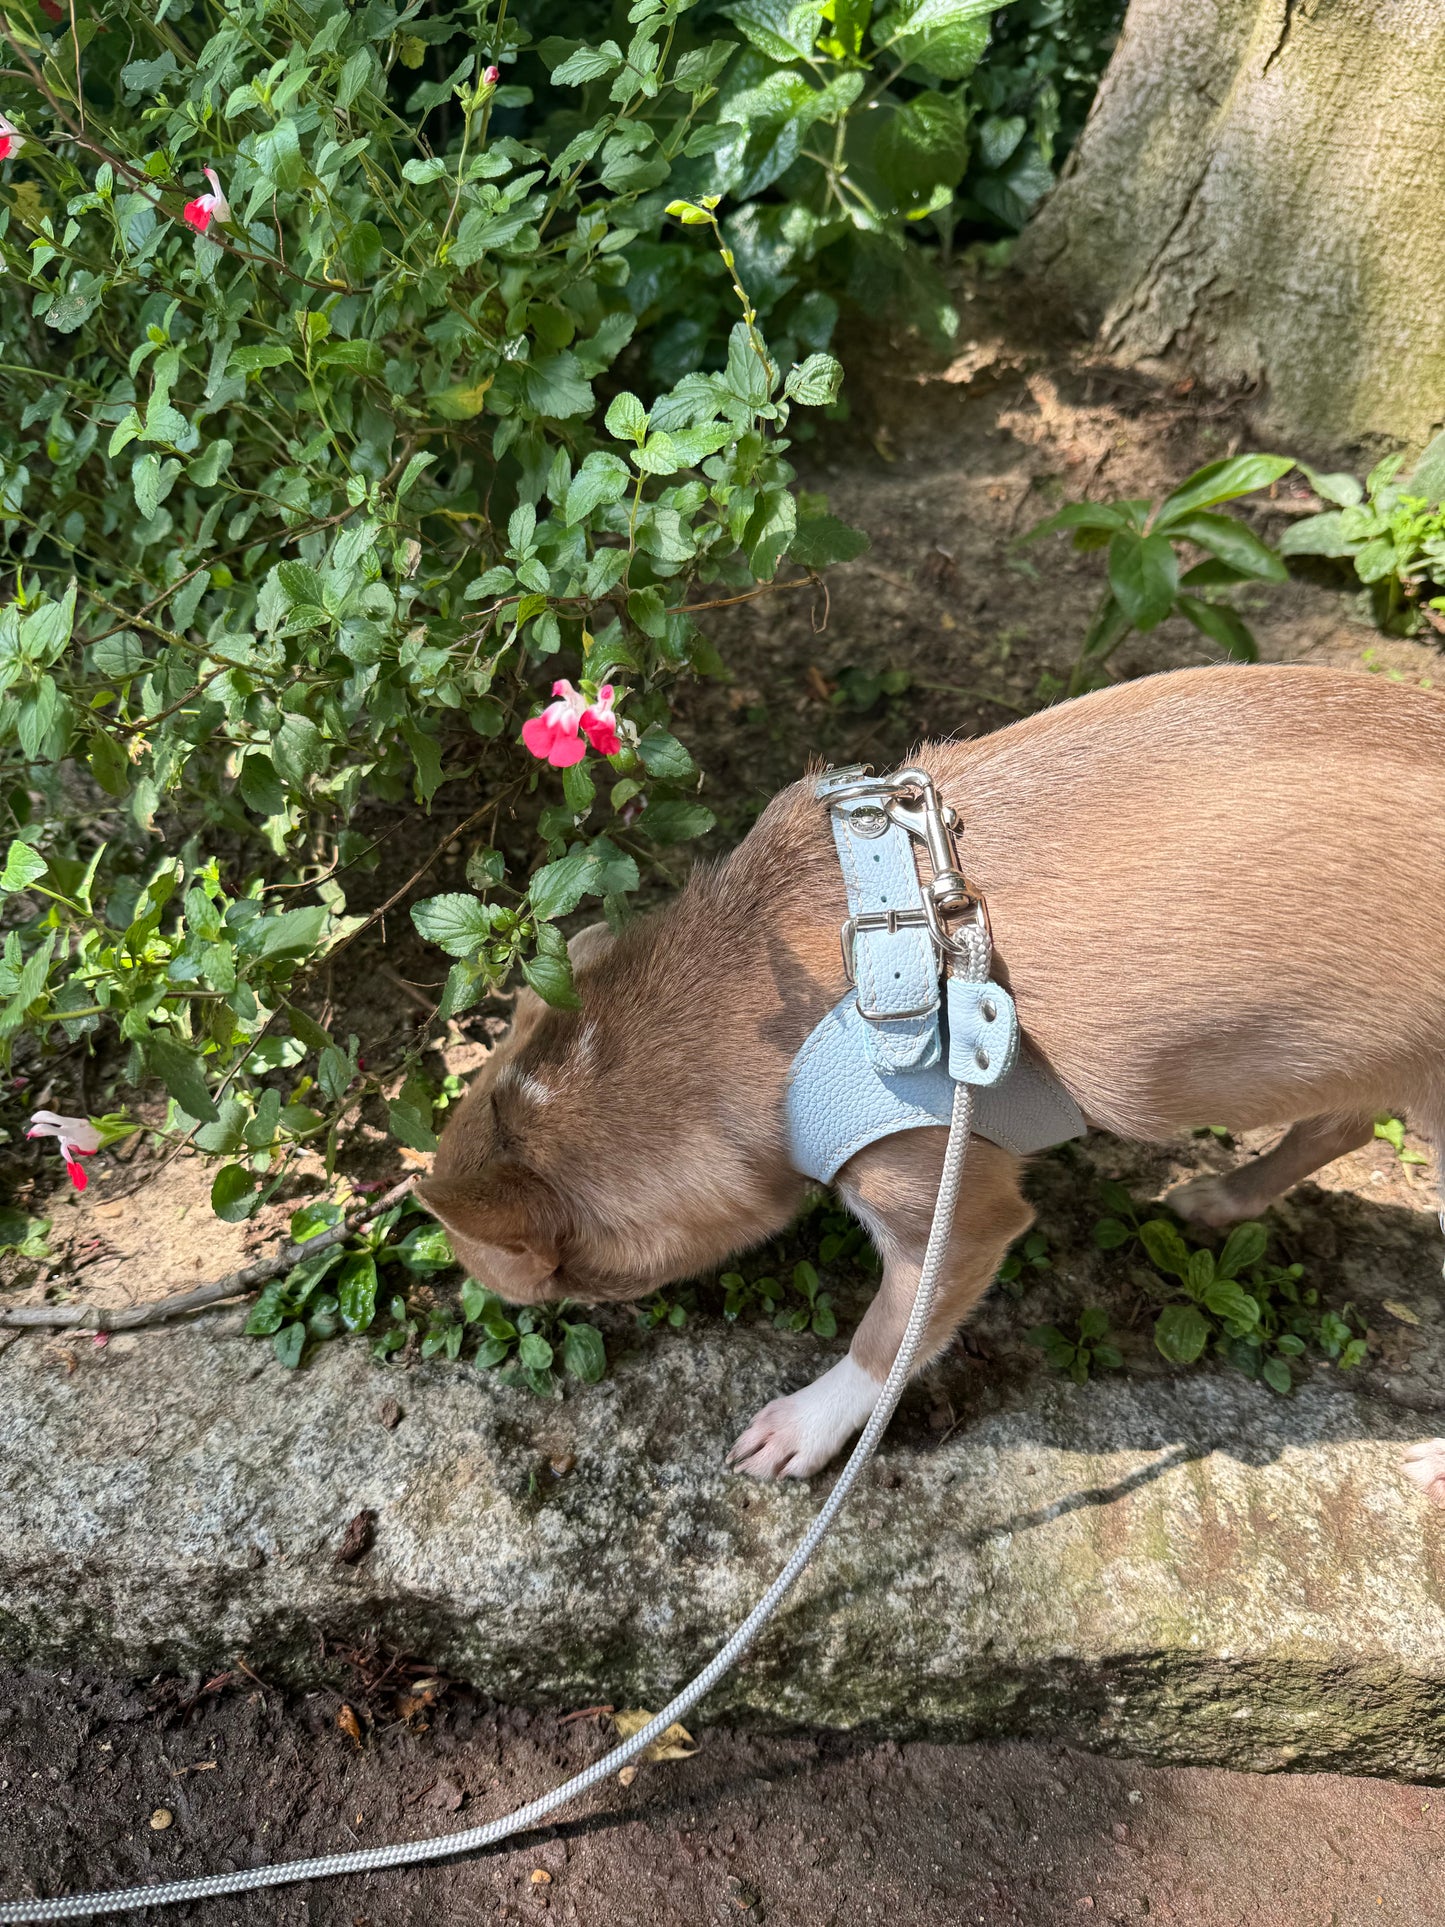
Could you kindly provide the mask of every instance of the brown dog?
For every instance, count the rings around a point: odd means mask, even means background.
[[[1313,1170],[1367,1140],[1380,1111],[1403,1108],[1440,1146],[1445,1140],[1445,698],[1410,687],[1311,666],[1197,669],[1131,682],[1046,711],[980,740],[927,747],[916,758],[959,814],[963,870],[989,904],[997,978],[1012,990],[1024,1033],[1096,1126],[1151,1141],[1209,1122],[1237,1130],[1289,1125],[1279,1145],[1226,1177],[1195,1180],[1170,1199],[1179,1212],[1213,1226],[1251,1217]],[[558,1013],[524,991],[514,1027],[461,1103],[420,1192],[472,1275],[512,1301],[635,1299],[779,1232],[801,1207],[809,1182],[790,1166],[785,1108],[789,1065],[810,1031],[846,991],[837,938],[847,901],[825,811],[806,780],[779,795],[731,857],[697,872],[673,904],[611,936],[601,925],[573,940],[581,1013]],[[838,1190],[879,1246],[884,1278],[845,1359],[808,1388],[766,1406],[736,1443],[731,1460],[757,1476],[808,1476],[829,1460],[872,1409],[911,1305],[939,1176],[945,1131],[910,1129],[857,1153],[838,1175]],[[943,1348],[1031,1217],[1015,1155],[975,1139],[924,1357]]]

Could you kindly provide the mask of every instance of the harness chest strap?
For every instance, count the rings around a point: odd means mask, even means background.
[[[879,803],[890,779],[882,779],[876,794],[832,800],[836,791],[858,788],[858,770],[828,771],[817,788],[829,809],[848,896],[849,918],[842,936],[855,987],[822,1019],[801,1048],[790,1072],[788,1113],[794,1167],[825,1183],[859,1150],[895,1132],[949,1123],[955,1080],[975,1085],[973,1132],[1021,1156],[1086,1134],[1083,1113],[1061,1083],[1031,1055],[1021,1037],[1012,999],[1000,986],[949,975],[941,991],[939,958],[914,857],[912,834]]]

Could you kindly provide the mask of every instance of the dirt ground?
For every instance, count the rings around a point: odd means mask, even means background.
[[[185,1927],[433,1927],[433,1923],[561,1921],[585,1927],[692,1927],[722,1921],[804,1927],[921,1926],[1054,1927],[1054,1923],[1167,1921],[1177,1927],[1427,1927],[1445,1921],[1445,1797],[1436,1789],[1330,1776],[1253,1777],[1206,1769],[1152,1769],[1045,1745],[867,1744],[834,1736],[768,1738],[701,1729],[693,1758],[641,1767],[632,1785],[611,1782],[561,1822],[504,1851],[418,1870],[344,1879],[130,1917]],[[359,1745],[337,1724],[344,1702],[333,1692],[288,1700],[244,1678],[182,1710],[201,1682],[142,1690],[83,1679],[0,1675],[0,1894],[153,1881],[460,1830],[516,1805],[599,1756],[611,1722],[497,1711],[453,1690],[423,1718],[358,1717]]]
[[[526,1846],[484,1860],[171,1913],[176,1921],[364,1924],[557,1918],[593,1926],[735,1919],[795,1923],[1124,1921],[1445,1924],[1445,1808],[1431,1789],[1330,1777],[1249,1778],[1212,1770],[1146,1769],[1040,1746],[871,1745],[834,1738],[766,1739],[709,1731],[693,1760],[651,1767]],[[781,592],[719,616],[714,633],[733,680],[684,693],[677,728],[703,762],[724,848],[811,758],[897,763],[919,737],[979,733],[1029,711],[1067,670],[1102,581],[1102,557],[1075,554],[1058,538],[1015,553],[1012,540],[1066,499],[1161,493],[1199,464],[1250,444],[1243,398],[1208,397],[1028,333],[1008,282],[964,285],[964,334],[948,366],[872,349],[849,376],[852,417],[797,449],[803,482],[872,535],[872,549],[817,590]],[[0,1869],[4,1895],[170,1875],[465,1826],[564,1775],[605,1744],[600,1724],[497,1712],[453,1691],[418,1725],[379,1709],[357,1747],[338,1727],[336,1694],[289,1700],[248,1680],[203,1695],[183,1721],[175,1709],[196,1688],[0,1675]],[[54,1216],[51,1264],[20,1269],[0,1303],[60,1292],[118,1305],[186,1288],[270,1248],[290,1205],[280,1200],[248,1226],[223,1226],[210,1215],[205,1166],[140,1148],[97,1160],[84,1198],[55,1189],[56,1163],[42,1147],[27,1153],[17,1200]],[[1431,1172],[1377,1143],[1329,1168],[1278,1212],[1275,1232],[1323,1285],[1362,1304],[1373,1334],[1368,1387],[1434,1414],[1445,1356],[1445,1328],[1390,1309],[1438,1283]],[[1107,1261],[1088,1244],[1095,1177],[1124,1177],[1141,1197],[1260,1148],[1200,1138],[1149,1152],[1099,1139],[1040,1161],[1033,1182],[1053,1260],[1019,1303],[995,1293],[967,1340],[984,1376],[1020,1368],[1019,1328],[1091,1299],[1111,1302]],[[1322,661],[1426,683],[1441,676],[1434,643],[1382,640],[1340,586],[1324,580],[1248,590],[1242,603],[1267,659]],[[430,1007],[443,972],[397,913],[333,987],[336,1026],[383,1056]],[[1185,624],[1125,643],[1116,666],[1125,675],[1212,659],[1211,645]],[[437,818],[387,845],[381,870],[357,883],[355,909],[380,902],[446,829]],[[342,1172],[367,1183],[401,1175],[379,1132],[364,1122],[342,1146]],[[501,1019],[494,1007],[453,1026],[435,1069],[471,1070]],[[77,1087],[69,1064],[25,1103],[102,1111],[110,1093]],[[1275,535],[1298,502],[1289,487],[1252,515]],[[1163,1370],[1144,1333],[1124,1331],[1130,1369]],[[458,887],[467,849],[447,851],[430,887]],[[319,1159],[309,1161],[288,1200],[321,1187]],[[24,1337],[39,1359],[78,1341]],[[861,680],[890,670],[899,686],[886,696]]]

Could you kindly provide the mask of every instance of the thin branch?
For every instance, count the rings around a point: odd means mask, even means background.
[[[211,1283],[147,1304],[113,1308],[84,1304],[20,1306],[0,1313],[0,1328],[81,1329],[99,1332],[123,1331],[156,1325],[181,1315],[244,1294],[281,1275],[306,1258],[339,1243],[402,1200],[411,1190],[416,1179],[408,1177],[331,1229],[301,1243],[285,1245],[273,1258],[260,1260],[236,1270]]]

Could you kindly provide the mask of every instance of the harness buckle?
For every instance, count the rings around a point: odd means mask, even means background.
[[[902,828],[927,851],[930,875],[919,883],[922,911],[896,911],[847,919],[839,932],[845,972],[850,984],[854,983],[854,941],[857,930],[886,928],[892,935],[899,927],[926,924],[942,965],[969,954],[969,946],[949,929],[949,920],[970,918],[991,944],[991,932],[984,898],[969,887],[960,867],[956,838],[959,821],[957,812],[941,800],[931,774],[917,767],[903,769],[882,777],[850,770],[839,773],[842,780],[830,785],[825,798],[829,806],[870,799],[887,819]],[[920,1011],[889,1013],[894,1016],[927,1014]]]

